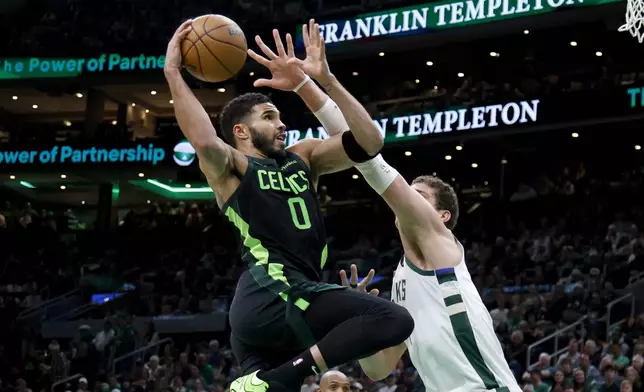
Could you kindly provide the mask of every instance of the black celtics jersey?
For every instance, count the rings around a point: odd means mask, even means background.
[[[241,238],[241,251],[242,259],[249,264],[250,272],[258,283],[274,292],[281,294],[289,286],[297,281],[307,280],[316,281],[321,280],[321,271],[326,261],[327,253],[325,229],[319,204],[309,167],[294,153],[286,152],[285,157],[278,160],[248,157],[248,168],[238,188],[223,206],[223,212],[239,231]]]

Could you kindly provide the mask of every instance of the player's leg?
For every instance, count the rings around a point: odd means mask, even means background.
[[[351,360],[365,357],[383,349],[400,344],[412,333],[414,325],[413,319],[405,309],[389,301],[350,290],[332,290],[316,294],[304,316],[305,320],[318,343],[280,366],[273,369],[257,372],[247,376],[231,385],[231,392],[260,391],[279,391],[296,390],[307,376],[323,371]]]

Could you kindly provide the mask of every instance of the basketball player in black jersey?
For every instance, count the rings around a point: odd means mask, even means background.
[[[242,258],[249,264],[249,270],[243,273],[239,281],[229,315],[232,330],[231,345],[245,375],[231,383],[230,392],[255,391],[298,391],[303,380],[308,376],[351,360],[368,356],[382,349],[402,343],[413,331],[413,321],[407,311],[391,302],[333,285],[319,283],[327,255],[325,231],[316,193],[316,185],[320,175],[344,170],[377,155],[383,144],[382,136],[361,104],[345,90],[329,70],[318,25],[312,21],[302,28],[307,57],[303,60],[295,59],[292,39],[288,34],[286,50],[277,31],[273,31],[277,54],[256,37],[256,41],[266,58],[249,49],[249,55],[271,71],[272,79],[258,79],[254,85],[296,92],[316,115],[331,136],[327,140],[309,139],[285,149],[285,127],[280,118],[280,112],[265,95],[255,93],[245,94],[230,101],[221,112],[220,128],[226,143],[217,134],[208,115],[182,78],[179,43],[192,27],[189,20],[179,28],[169,44],[164,71],[171,90],[177,120],[182,131],[196,149],[201,169],[215,193],[219,206],[240,234]],[[322,85],[329,96],[324,93],[310,77]]]

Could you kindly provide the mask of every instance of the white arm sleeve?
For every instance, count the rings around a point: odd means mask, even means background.
[[[325,128],[330,136],[337,135],[350,129],[342,113],[336,103],[330,98],[329,98],[321,108],[316,112],[313,113],[324,128]]]
[[[389,165],[383,158],[381,154],[378,154],[377,156],[368,161],[361,163],[355,165],[356,169],[362,174],[369,185],[381,196],[393,182],[399,174],[397,170]]]

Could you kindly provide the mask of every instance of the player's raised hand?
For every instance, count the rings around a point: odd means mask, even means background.
[[[327,84],[332,75],[330,71],[325,52],[325,43],[320,31],[319,25],[312,18],[307,25],[303,25],[302,30],[303,41],[306,51],[306,57],[303,61],[294,57],[288,60],[291,64],[296,64],[308,75],[323,85]],[[292,40],[289,44],[287,37],[287,42],[292,48]]]
[[[274,29],[273,34],[277,55],[272,49],[267,46],[259,36],[255,36],[256,43],[266,57],[260,55],[249,48],[247,52],[249,56],[262,65],[269,69],[272,79],[259,79],[254,82],[254,87],[270,87],[278,90],[287,91],[291,91],[297,87],[306,77],[305,73],[297,64],[289,63],[290,59],[295,58],[294,50],[290,34],[286,34],[287,47],[286,51],[278,30]]]
[[[167,49],[164,65],[164,71],[178,70],[181,68],[182,64],[181,43],[183,40],[192,29],[192,20],[188,19],[180,25],[169,42]]]
[[[358,290],[362,292],[367,293],[367,286],[370,284],[375,275],[375,270],[371,269],[366,277],[358,284],[358,277],[357,266],[353,263],[350,268],[351,272],[350,278],[347,280],[347,275],[345,270],[342,270],[339,272],[342,286],[347,287]],[[373,289],[368,292],[371,295],[378,296],[380,290],[376,289]]]

